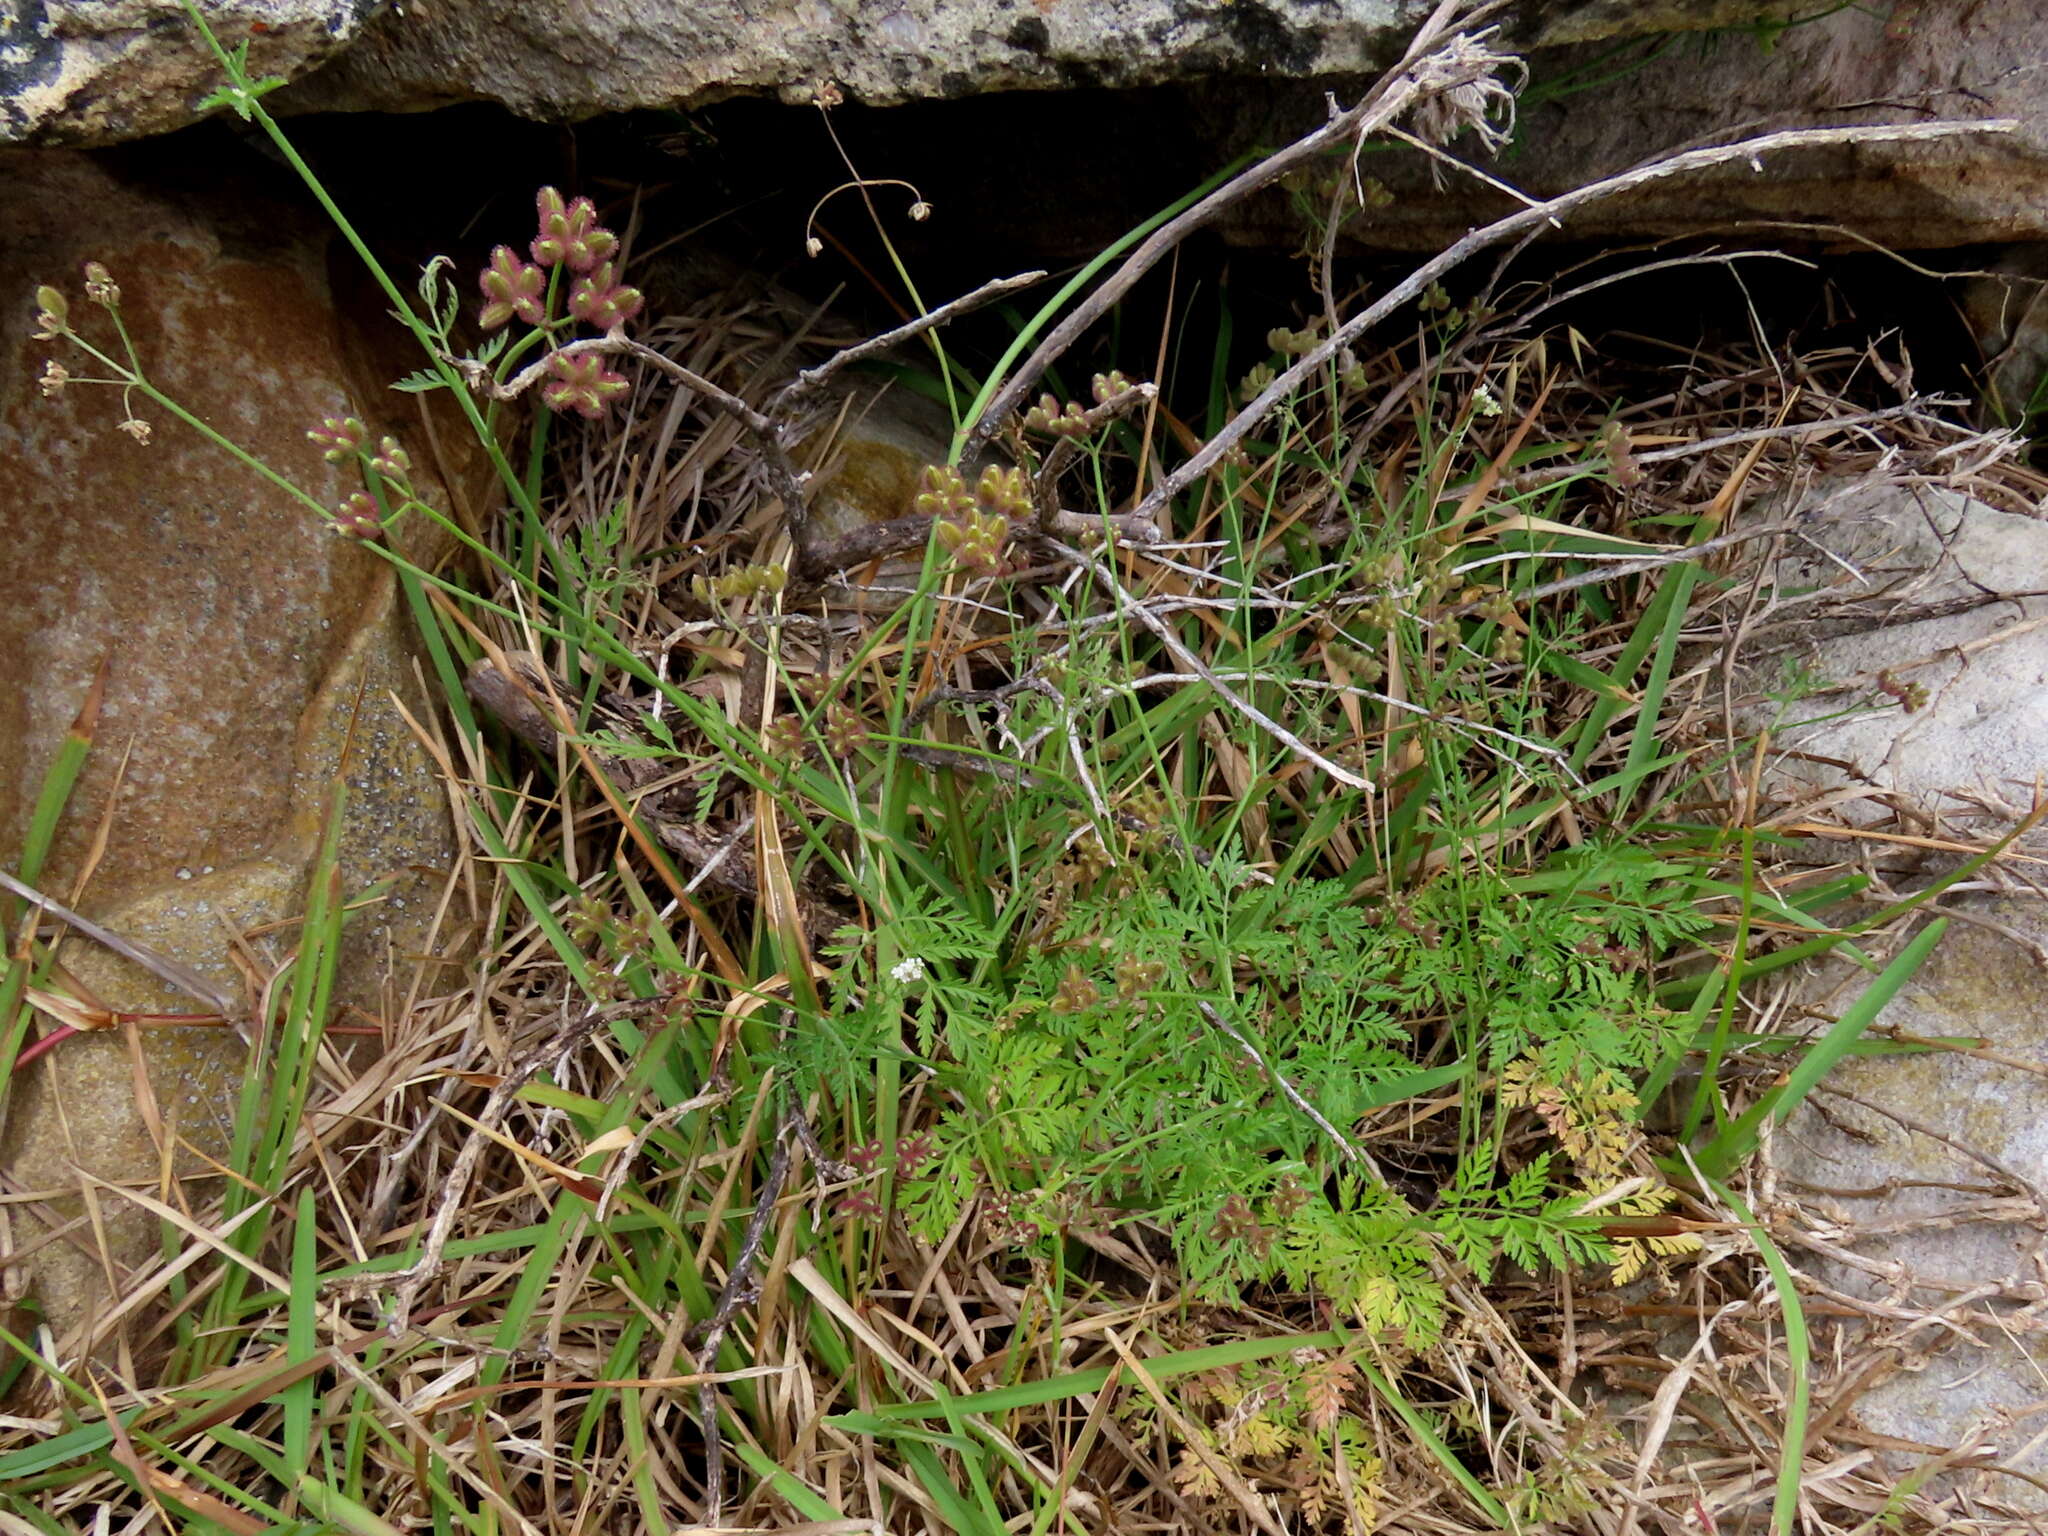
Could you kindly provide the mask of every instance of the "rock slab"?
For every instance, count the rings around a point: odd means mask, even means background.
[[[1583,207],[1564,218],[1559,238],[1585,243],[1734,231],[1763,246],[1808,242],[1856,250],[1869,240],[1900,251],[2048,239],[2048,32],[2038,0],[1896,0],[1885,5],[1807,6],[1805,21],[1783,29],[1729,24],[1641,39],[1648,26],[1619,28],[1614,6],[1560,18],[1536,39],[1514,144],[1481,167],[1532,198],[1551,198],[1677,149],[1729,142],[1779,129],[2013,119],[2017,130],[1933,141],[1786,150],[1714,170],[1661,180]],[[1515,199],[1476,180],[1409,156],[1384,156],[1372,170],[1395,195],[1390,205],[1357,218],[1346,234],[1371,248],[1435,251],[1517,208]],[[1309,121],[1313,103],[1297,102],[1292,121]],[[1610,32],[1587,29],[1604,18]]]
[[[1885,1460],[1903,1477],[1937,1463],[1997,1462],[2035,1479],[2048,1478],[2048,1443],[2036,1407],[2044,1397],[2040,1363],[2048,1358],[2048,1091],[2048,968],[2028,953],[2048,953],[2048,909],[2036,899],[1974,900],[1962,910],[1988,927],[1955,921],[1927,962],[1879,1017],[1876,1027],[1926,1039],[1982,1039],[2001,1060],[1949,1052],[1853,1059],[1840,1065],[1777,1137],[1769,1153],[1780,1194],[1797,1200],[1805,1226],[1829,1240],[1828,1253],[1794,1250],[1793,1259],[1825,1282],[1880,1308],[1880,1320],[1851,1330],[1844,1353],[1858,1363],[1852,1412],[1864,1429],[1891,1438]],[[1989,1471],[1943,1470],[1927,1491],[2048,1510],[2042,1486]],[[1850,1004],[1870,978],[1843,965],[1827,967],[1802,989],[1809,1007],[1834,1015]],[[1986,1321],[1952,1327],[1924,1319],[1953,1307]],[[1834,1340],[1824,1332],[1815,1353],[1831,1358]]]
[[[388,897],[350,922],[341,993],[361,1018],[390,1019],[436,932],[436,904],[454,853],[446,793],[393,697],[427,720],[391,567],[372,552],[327,533],[320,517],[148,403],[77,382],[44,399],[36,384],[48,357],[86,374],[80,355],[30,335],[38,283],[68,288],[76,328],[103,347],[115,347],[108,319],[82,297],[81,264],[103,261],[122,290],[122,314],[149,375],[173,397],[330,506],[355,487],[304,436],[324,415],[364,414],[377,430],[418,431],[364,407],[402,399],[363,375],[361,347],[329,287],[326,234],[259,186],[225,184],[206,197],[125,183],[83,154],[49,150],[0,159],[0,204],[49,210],[45,219],[11,226],[0,249],[0,544],[10,555],[0,566],[0,855],[18,849],[48,765],[102,662],[108,679],[94,747],[41,885],[112,929],[192,967],[237,998],[290,955],[305,881],[337,779],[349,786],[340,878],[349,894],[396,875]],[[66,1347],[74,1347],[159,1243],[157,1218],[120,1195],[223,1154],[246,1052],[231,1030],[174,1026],[64,1040],[9,1086],[0,1170],[10,1195],[8,1300],[33,1292]],[[200,1005],[76,936],[58,952],[70,980],[115,1010],[194,1012]],[[151,425],[146,445],[118,429],[129,409]],[[99,1209],[99,1227],[77,1221],[88,1189]]]
[[[457,102],[495,101],[526,117],[567,121],[620,111],[693,109],[741,93],[807,100],[814,83],[831,79],[857,100],[876,106],[1002,91],[1144,86],[1218,77],[1317,79],[1385,67],[1433,7],[1433,0],[982,0],[622,0],[600,6],[566,0],[238,0],[205,8],[224,43],[250,42],[253,69],[303,83],[289,98],[299,110],[414,111]],[[0,141],[104,145],[188,123],[217,73],[175,0],[90,4],[75,0],[23,0],[0,60]],[[1522,0],[1496,17],[1529,43],[1727,25],[1790,12],[1794,0]]]
[[[0,143],[103,144],[164,132],[196,120],[199,102],[221,83],[216,60],[177,0],[12,0],[0,13]],[[297,77],[348,44],[377,8],[377,0],[207,0],[203,12],[224,47],[249,46],[249,68],[258,77]]]
[[[1870,1033],[1983,1046],[1847,1059],[1835,1068],[1770,1143],[1766,1158],[1780,1236],[1796,1264],[1871,1313],[1851,1325],[1826,1307],[1815,1359],[1834,1372],[1822,1394],[1875,1436],[1888,1466],[1931,1496],[2047,1511],[2048,1448],[2038,1414],[2048,1333],[2048,905],[2023,890],[2038,862],[2017,864],[2014,893],[1945,896],[1950,926],[1926,962],[1877,1016]],[[1798,535],[1775,566],[1765,632],[1801,636],[1775,665],[1802,680],[1790,702],[1752,714],[1749,729],[1775,725],[1769,794],[1840,821],[1893,828],[1902,816],[1933,845],[1867,855],[1906,891],[1957,860],[1951,849],[1995,839],[2029,810],[2048,757],[2048,522],[2017,507],[2005,511],[1940,486],[1877,479],[1824,482],[1801,500]],[[1856,1003],[1872,975],[1833,959],[1797,979],[1784,1030],[1821,1030]],[[1969,1320],[1954,1327],[1932,1320],[1954,1307]],[[1995,1461],[2024,1477],[1974,1467]]]
[[[2024,814],[2048,758],[2048,522],[2025,511],[2002,510],[1940,486],[1892,485],[1879,481],[1837,481],[1818,488],[1800,508],[1801,532],[1775,570],[1774,629],[1802,637],[1774,661],[1780,675],[1756,679],[1759,687],[1797,684],[1789,704],[1751,713],[1750,727],[1772,726],[1778,747],[1804,755],[1781,758],[1774,771],[1781,797],[1832,796],[1845,815],[1857,819],[1856,796],[1907,801],[1956,831],[2002,828]]]

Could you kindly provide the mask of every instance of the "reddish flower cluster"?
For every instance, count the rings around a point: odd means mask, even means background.
[[[544,318],[545,277],[540,268],[522,261],[510,247],[500,245],[493,252],[489,264],[479,281],[488,302],[478,317],[485,330],[499,329],[515,316],[530,326],[539,326]]]
[[[485,329],[496,329],[515,317],[532,326],[542,325],[546,316],[547,270],[562,266],[575,275],[568,303],[572,316],[607,331],[633,318],[643,305],[642,293],[618,280],[613,259],[620,245],[616,234],[598,224],[594,206],[587,197],[566,201],[558,190],[548,186],[537,193],[538,233],[528,247],[529,262],[508,246],[497,246],[479,282],[487,302],[479,317]]]
[[[544,186],[536,196],[539,232],[529,249],[535,263],[547,269],[562,263],[578,273],[588,273],[610,258],[619,247],[616,235],[597,224],[594,206],[587,197],[566,202],[557,189]]]
[[[536,195],[538,230],[525,257],[510,246],[497,246],[479,280],[485,302],[478,319],[485,330],[496,330],[515,318],[532,327],[548,324],[549,272],[558,267],[571,274],[565,308],[572,319],[607,332],[615,331],[638,315],[645,301],[641,291],[620,281],[615,260],[620,245],[617,235],[598,224],[595,207],[588,198],[565,199],[557,189],[547,186]],[[543,402],[554,412],[573,411],[596,420],[629,387],[625,378],[594,353],[567,357],[559,353],[549,359],[550,378],[542,385]]]
[[[593,420],[603,417],[612,399],[626,391],[629,386],[624,376],[606,366],[603,357],[595,353],[575,354],[556,352],[549,360],[551,377],[541,385],[542,399],[549,409],[559,413],[573,410]]]

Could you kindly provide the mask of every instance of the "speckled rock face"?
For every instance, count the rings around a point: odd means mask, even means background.
[[[1902,1476],[1927,1466],[1930,1457],[1911,1448],[1973,1446],[1982,1460],[2011,1466],[2034,1482],[1987,1471],[1945,1471],[1930,1492],[1971,1495],[2048,1511],[2048,1449],[2028,1408],[2042,1399],[2038,1362],[2048,1329],[2040,1317],[2048,1221],[2048,1099],[2041,1071],[2048,1054],[2048,971],[2036,959],[2048,937],[2048,911],[2038,899],[1979,900],[1958,904],[1976,923],[1957,922],[1874,1027],[1924,1039],[1983,1039],[1987,1053],[1870,1057],[1843,1062],[1774,1140],[1769,1157],[1780,1193],[1796,1201],[1826,1247],[1803,1249],[1796,1259],[1825,1282],[1875,1305],[1891,1322],[1848,1333],[1850,1355],[1875,1361],[1852,1406],[1858,1423],[1890,1441],[1883,1458]],[[1823,1016],[1839,1015],[1870,980],[1844,963],[1809,978],[1800,995]],[[1814,1348],[1819,1359],[1833,1356],[1837,1322],[1828,1322]],[[1913,1320],[1940,1318],[1952,1307],[1964,1314],[1954,1324]]]
[[[1934,1449],[1968,1445],[2036,1480],[2048,1473],[2048,1451],[2024,1406],[2038,1401],[2048,1184],[2048,909],[2036,895],[1944,897],[1951,924],[1930,957],[1877,1017],[1869,1031],[1982,1048],[1845,1059],[1770,1141],[1762,1189],[1782,1203],[1764,1206],[1803,1271],[1874,1308],[1873,1317],[1849,1322],[1840,1306],[1818,1312],[1824,1393],[1855,1391],[1841,1406],[1883,1441],[1885,1462],[1903,1477],[1927,1469]],[[1766,794],[1834,819],[1890,830],[1902,810],[1947,846],[1996,839],[2028,812],[2048,758],[2048,604],[2048,522],[1941,489],[1877,479],[1821,482],[1797,503],[1801,532],[1774,567],[1756,642],[1752,689],[1780,687],[1787,673],[1804,673],[1799,698],[1755,709],[1745,728],[1774,728]],[[1832,960],[1794,980],[1780,1031],[1815,1033],[1843,1015],[1871,984],[1871,972]],[[1939,1495],[1981,1496],[2047,1510],[2040,1484],[1988,1472],[1944,1471],[1928,1488]],[[1910,843],[1858,850],[1902,892],[1916,889],[1956,857]],[[2038,831],[2013,870],[2015,891],[2032,884],[2041,844]],[[1968,1318],[1956,1327],[1923,1321],[1959,1306]]]
[[[1787,669],[1803,674],[1802,696],[1783,707],[1760,704],[1746,722],[1752,729],[1773,726],[1776,743],[1791,752],[1776,769],[1776,794],[1789,801],[1841,796],[1838,814],[1859,822],[1891,815],[1877,795],[1914,804],[1955,834],[1999,832],[2025,812],[2048,752],[2048,598],[2048,522],[1937,488],[1889,485],[1880,481],[1823,482],[1801,503],[1802,536],[1773,572],[1781,622],[1763,639],[1780,647],[1771,663],[1780,675],[1758,676],[1759,688],[1776,687]]]
[[[337,778],[349,786],[341,880],[350,893],[397,874],[390,896],[350,921],[343,988],[347,1002],[381,1019],[437,937],[433,917],[453,848],[445,794],[391,695],[425,719],[389,566],[369,552],[327,533],[315,515],[152,407],[147,446],[121,433],[118,394],[74,384],[43,400],[34,381],[56,345],[29,337],[37,282],[68,287],[78,329],[105,344],[108,322],[80,294],[81,263],[104,261],[123,291],[122,312],[151,376],[197,413],[329,504],[353,487],[304,438],[309,423],[399,398],[362,376],[328,288],[324,234],[247,186],[221,192],[219,219],[189,196],[157,195],[117,182],[88,158],[59,150],[0,160],[0,205],[44,211],[15,225],[0,255],[0,546],[0,856],[13,860],[48,763],[101,662],[109,673],[95,747],[42,884],[65,899],[90,864],[77,906],[118,933],[172,956],[240,997],[250,984],[232,949],[265,974],[288,956],[307,871]],[[90,1179],[155,1188],[162,1168],[190,1166],[177,1141],[218,1157],[243,1071],[244,1047],[233,1031],[175,1028],[67,1040],[21,1075],[8,1099],[0,1166],[9,1193],[45,1197],[10,1209],[11,1286],[33,1288],[63,1337],[91,1319],[130,1266],[157,1249],[157,1220],[105,1188],[97,1194],[107,1250],[90,1227],[65,1227]],[[69,974],[114,1009],[191,1012],[200,1005],[76,936],[60,956]]]
[[[218,67],[177,0],[13,0],[0,13],[0,142],[106,143],[164,131],[192,122],[198,102],[219,84]],[[223,46],[250,45],[250,67],[257,76],[297,76],[348,43],[376,8],[376,0],[207,0],[204,11]]]
[[[1933,118],[2018,120],[2016,133],[1931,143],[1800,150],[1652,186],[1584,209],[1565,220],[1564,237],[1576,241],[1677,236],[1755,219],[1841,226],[1900,250],[2041,239],[2048,231],[2048,30],[2040,0],[1904,0],[1878,5],[1808,6],[1804,24],[1760,31],[1725,9],[1702,30],[1682,32],[1616,52],[1612,41],[1625,6],[1643,13],[1627,32],[1654,32],[1661,7],[1606,1],[1560,9],[1539,34],[1546,46],[1528,57],[1536,90],[1525,103],[1516,149],[1489,168],[1526,193],[1546,198],[1625,170],[1672,148],[1789,127],[1918,122]],[[1507,196],[1460,178],[1439,191],[1419,162],[1388,179],[1397,197],[1364,234],[1375,246],[1436,249],[1516,206]]]
[[[815,81],[832,79],[857,101],[880,104],[1016,89],[1140,85],[1214,73],[1315,75],[1383,64],[1430,5],[1417,0],[1239,0],[1218,6],[1174,0],[1115,0],[1083,6],[1068,0],[785,0],[769,5],[638,0],[599,7],[566,3],[473,0],[388,15],[335,67],[307,85],[301,102],[355,108],[472,99],[496,100],[527,116],[578,117],[653,105],[699,105],[735,94],[777,93],[802,101]]]
[[[462,101],[490,100],[547,121],[640,109],[691,108],[743,93],[806,99],[813,81],[833,79],[856,100],[878,105],[1000,91],[1162,84],[1212,77],[1306,79],[1381,68],[1397,55],[1434,0],[968,0],[622,0],[396,0],[241,0],[206,7],[225,43],[249,40],[256,69],[296,81],[333,56],[280,101],[299,110],[414,110]],[[0,142],[105,143],[177,127],[216,82],[213,69],[172,0],[130,0],[114,7],[34,0],[23,7],[0,60]],[[1797,8],[1791,0],[1523,0],[1497,17],[1526,41],[1573,40],[1737,23]]]

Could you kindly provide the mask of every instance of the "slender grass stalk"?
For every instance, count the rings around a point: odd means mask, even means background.
[[[1739,1218],[1754,1241],[1775,1286],[1782,1314],[1790,1378],[1770,1529],[1773,1536],[1794,1536],[1802,1528],[1800,1509],[1811,1398],[1812,1372],[1811,1341],[1795,1279],[1779,1248],[1746,1204],[1720,1181],[1704,1173],[1704,1165],[1697,1165],[1704,1186]]]

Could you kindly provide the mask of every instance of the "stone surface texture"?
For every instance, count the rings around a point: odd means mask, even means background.
[[[1789,665],[1805,673],[1804,695],[1781,708],[1755,709],[1746,723],[1757,728],[1775,722],[1777,747],[1806,756],[1781,758],[1774,770],[1781,799],[1833,796],[1837,813],[1859,821],[1858,796],[1902,798],[1960,831],[2008,823],[2026,810],[2048,759],[2048,523],[2020,511],[2004,511],[1944,489],[1843,480],[1820,487],[1803,502],[1801,534],[1773,573],[1778,603],[1764,638],[1791,637],[1770,663],[1779,676],[1757,676],[1758,687],[1777,686]],[[1922,690],[1925,699],[1909,710],[1886,686]]]
[[[2048,402],[2043,380],[2048,380],[2048,244],[2034,243],[2009,249],[1993,269],[1967,281],[1962,294],[1963,311],[1988,363],[1987,392],[2001,420],[2016,427],[2036,419]]]
[[[1150,86],[1208,77],[1318,79],[1380,69],[1396,58],[1435,0],[1106,0],[1085,6],[1070,0],[783,0],[772,6],[644,0],[592,8],[565,0],[472,0],[450,3],[395,8],[366,29],[362,42],[300,89],[299,102],[334,109],[407,109],[474,99],[497,101],[529,117],[574,118],[646,107],[691,108],[744,92],[807,102],[814,81],[832,79],[854,100],[877,106],[998,91]],[[1780,0],[1565,0],[1520,0],[1495,18],[1528,46],[1741,24],[1790,11]]]
[[[367,407],[398,400],[329,286],[326,235],[253,187],[226,185],[207,197],[127,184],[81,153],[37,150],[0,159],[0,203],[48,212],[12,226],[0,253],[0,548],[0,646],[9,685],[0,692],[0,849],[18,849],[45,772],[98,667],[109,669],[95,745],[42,885],[117,933],[173,957],[241,998],[291,954],[306,874],[338,779],[349,787],[340,876],[348,894],[395,875],[388,897],[350,919],[340,994],[364,1018],[390,1018],[437,931],[437,904],[454,853],[446,793],[392,697],[426,720],[391,566],[370,551],[327,533],[318,516],[146,402],[134,407],[153,427],[147,446],[121,433],[117,391],[74,384],[45,400],[35,384],[47,356],[86,372],[79,355],[31,337],[34,286],[51,281],[70,290],[73,324],[101,345],[112,345],[107,317],[84,300],[77,274],[85,260],[104,261],[123,291],[122,313],[150,376],[174,397],[329,505],[354,487],[303,435],[322,416],[354,412],[418,444],[418,419],[379,421]],[[0,1155],[7,1205],[8,1300],[33,1290],[63,1340],[88,1325],[134,1264],[157,1252],[158,1220],[108,1186],[156,1188],[161,1173],[222,1153],[246,1051],[233,1030],[169,1027],[64,1040],[11,1085]],[[75,935],[58,956],[72,981],[114,1009],[195,1012],[201,1005]],[[100,1230],[75,1220],[93,1188]]]
[[[198,103],[220,84],[218,65],[176,0],[13,0],[0,11],[0,143],[101,144],[167,131],[193,121]],[[203,10],[221,43],[231,49],[247,41],[250,67],[257,76],[296,77],[352,41],[377,5],[375,0],[208,0]]]
[[[381,7],[369,0],[243,0],[206,9],[227,44],[249,39],[258,70],[296,80],[332,56],[335,63],[292,93],[299,110],[415,110],[462,101],[496,101],[523,115],[558,121],[626,110],[692,108],[740,93],[807,99],[812,82],[832,78],[858,100],[877,105],[1006,90],[1164,84],[1212,76],[1313,78],[1384,67],[1431,8],[1431,0],[1111,0],[1082,7],[1071,0],[781,0],[765,6],[734,0],[624,0],[597,6],[569,0],[413,0]],[[174,2],[139,0],[112,7],[42,0],[17,10],[7,51],[0,53],[0,139],[44,143],[105,143],[177,127],[215,82],[213,66]],[[1503,14],[1528,41],[1560,41],[1734,24],[1788,11],[1791,0],[1526,0]]]
[[[2032,956],[2048,943],[2048,909],[2036,898],[1970,901],[1964,911],[1996,928],[1957,922],[1875,1025],[1923,1038],[1979,1038],[2004,1061],[1951,1053],[1852,1059],[1839,1066],[1775,1139],[1769,1154],[1779,1195],[1797,1202],[1804,1226],[1821,1234],[1830,1252],[1795,1251],[1794,1258],[1826,1284],[1894,1310],[1892,1322],[1865,1331],[1849,1347],[1857,1359],[1876,1344],[1876,1367],[1852,1405],[1863,1428],[1896,1440],[1886,1459],[1903,1476],[1930,1459],[1909,1447],[1966,1448],[2038,1479],[2048,1475],[2048,1435],[2037,1411],[2048,1361],[2048,1247],[2048,1099],[2040,1073],[2048,1064],[2048,970]],[[2048,1510],[2043,1488],[1991,1472],[1947,1472],[1929,1492],[1971,1494]],[[1870,977],[1843,963],[1806,979],[1803,1000],[1824,1018],[1848,1008]],[[1969,1299],[1970,1310],[1998,1320],[1968,1330],[1910,1321]],[[1831,1323],[1814,1347],[1819,1358],[1833,1354]]]
[[[531,117],[574,118],[650,106],[690,107],[746,92],[807,100],[814,81],[832,79],[853,99],[873,105],[1018,89],[1150,85],[1206,74],[1315,75],[1374,68],[1386,62],[1430,7],[1420,0],[1236,0],[1219,6],[1176,0],[1114,0],[1089,6],[1016,0],[785,0],[766,8],[732,1],[632,0],[600,8],[570,3],[468,0],[395,12],[367,31],[360,44],[301,92],[301,100],[332,107],[385,109],[484,98]]]
[[[2036,864],[2015,865],[2017,895],[1955,894],[1942,899],[1951,925],[1925,964],[1879,1014],[1870,1032],[1983,1043],[1983,1051],[1852,1057],[1838,1066],[1767,1145],[1766,1211],[1795,1261],[1826,1285],[1881,1309],[1875,1320],[1844,1322],[1839,1306],[1822,1312],[1814,1356],[1855,1379],[1823,1379],[1823,1400],[1855,1388],[1849,1408],[1901,1477],[1933,1468],[1938,1453],[1969,1447],[1926,1486],[1933,1497],[1979,1497],[2048,1510],[2039,1484],[1957,1466],[1980,1456],[2039,1479],[2048,1473],[2048,1439],[2037,1413],[2048,1355],[2048,1249],[2048,905],[2023,891]],[[1805,524],[1770,574],[1776,590],[1759,638],[1798,637],[1771,665],[1797,660],[1810,687],[1778,720],[1767,794],[1851,823],[1900,825],[1956,847],[2000,835],[2031,807],[2048,755],[2048,522],[1939,488],[1851,479],[1815,487],[1799,505]],[[1818,1032],[1853,1006],[1872,976],[1845,961],[1830,961],[1796,978],[1781,1030]],[[1919,846],[1872,858],[1899,890],[1914,890],[1959,856]],[[1964,1301],[1978,1323],[1962,1329],[1920,1320]],[[1883,690],[1883,681],[1925,689],[1910,710]],[[1777,710],[1764,709],[1746,723],[1760,729]]]
[[[1281,142],[1320,120],[1326,87],[1346,98],[1394,58],[1430,7],[1426,0],[1103,0],[780,0],[765,6],[738,0],[418,0],[377,9],[369,0],[249,0],[208,9],[227,41],[250,40],[254,65],[294,82],[271,102],[286,112],[414,112],[456,103],[492,101],[528,118],[563,122],[634,110],[689,111],[741,94],[807,101],[816,82],[834,80],[852,101],[876,106],[1006,92],[1177,85],[1220,94],[1203,135],[1218,164],[1251,144]],[[1679,146],[1776,127],[1997,117],[2018,119],[2017,133],[1964,141],[1800,151],[1647,188],[1576,213],[1564,233],[1582,239],[1679,234],[1746,220],[1844,226],[1895,247],[1916,249],[2048,237],[2048,35],[2035,0],[1901,0],[1886,6],[1799,7],[1786,0],[1523,0],[1499,13],[1508,45],[1529,53],[1531,84],[1516,145],[1489,169],[1533,195],[1554,194]],[[104,144],[187,123],[216,76],[175,7],[156,0],[105,7],[47,1],[21,10],[0,58],[0,142]],[[1405,156],[1386,161],[1397,201],[1356,226],[1363,243],[1412,249],[1439,247],[1514,204],[1502,193]],[[1087,153],[1085,122],[1050,141]],[[1259,239],[1256,212],[1235,227]],[[1020,107],[1020,124],[1048,109]]]
[[[1844,226],[1900,250],[2037,239],[2048,232],[2048,31],[2039,0],[1899,0],[1896,4],[1806,8],[1818,18],[1768,35],[1741,27],[1677,34],[1657,46],[1615,57],[1610,43],[1591,40],[1531,55],[1534,90],[1525,104],[1517,144],[1486,168],[1531,195],[1547,197],[1631,167],[1661,151],[1781,128],[1948,119],[2017,118],[2017,133],[1940,142],[1787,151],[1763,161],[1661,182],[1573,214],[1562,232],[1574,240],[1676,235],[1753,220]],[[1425,167],[1413,165],[1389,181],[1398,197],[1362,234],[1372,244],[1434,249],[1515,207],[1505,195],[1453,177],[1438,194]],[[1550,37],[1579,38],[1571,16],[1552,24]]]

